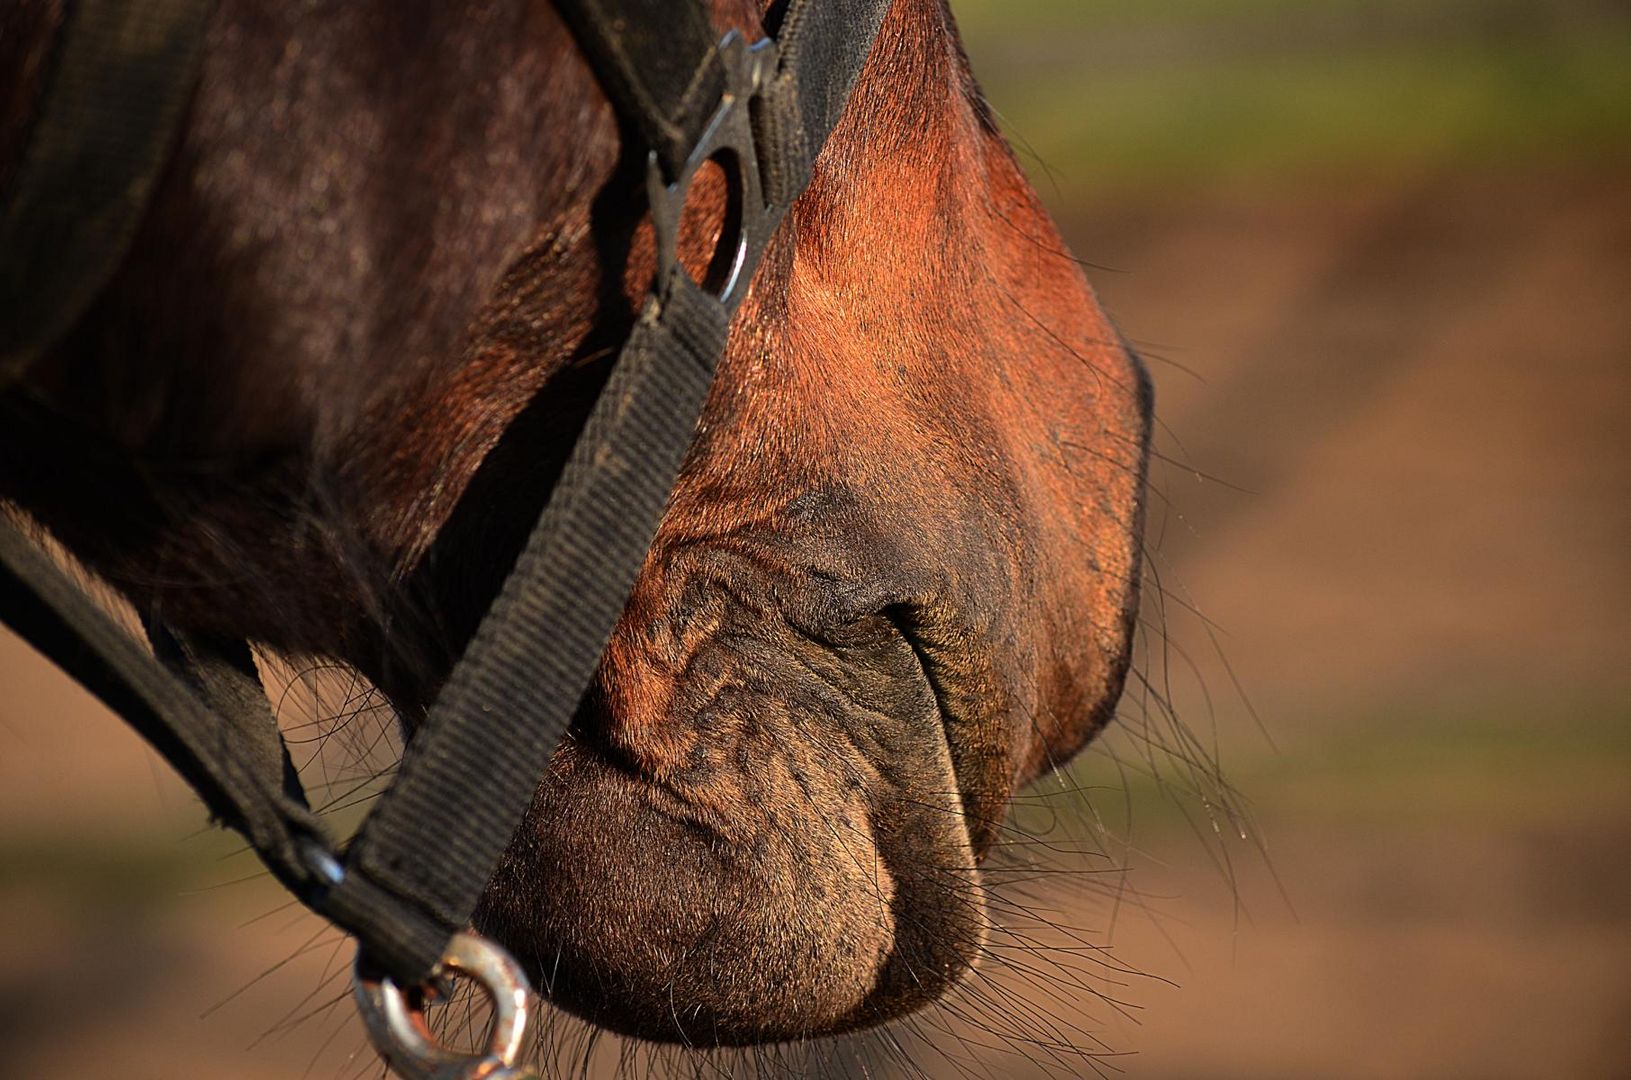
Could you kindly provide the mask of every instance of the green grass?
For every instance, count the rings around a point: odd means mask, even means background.
[[[244,846],[234,835],[213,829],[190,837],[161,832],[117,837],[106,833],[15,833],[0,837],[0,892],[15,890],[47,895],[82,906],[116,908],[168,904],[180,893],[200,889],[210,889],[257,872],[262,868],[250,855],[233,855]]]
[[[1335,10],[1363,8],[1375,10],[1379,0],[1325,0],[1319,3],[1308,0],[952,0],[952,8],[963,32],[969,35],[1005,34],[1016,35],[1036,31],[1075,31],[1132,26],[1140,27],[1226,21],[1316,9]],[[1421,0],[1381,0],[1383,5],[1400,6]]]
[[[1063,176],[1062,186],[1072,191],[1177,186],[1256,180],[1297,182],[1316,174],[1346,175],[1468,163],[1521,163],[1586,157],[1631,158],[1631,19],[1547,28],[1534,34],[1447,29],[1316,35],[1307,44],[1254,45],[1253,27],[1270,25],[1294,9],[1307,22],[1311,8],[1279,0],[1165,0],[1146,5],[1026,0],[1017,5],[976,4],[959,6],[977,72],[1014,141]],[[1165,40],[1166,26],[1184,27],[1184,46],[1147,62],[1120,58],[1118,41],[1135,51]]]
[[[1429,822],[1477,821],[1486,824],[1549,824],[1558,819],[1595,820],[1631,812],[1631,704],[1613,700],[1540,701],[1528,704],[1497,700],[1479,704],[1370,706],[1334,723],[1326,717],[1319,726],[1325,734],[1290,740],[1283,750],[1249,749],[1249,740],[1234,740],[1244,750],[1223,761],[1223,774],[1255,816],[1303,821],[1337,820],[1397,827]],[[1208,821],[1208,810],[1179,762],[1156,758],[1154,773],[1130,751],[1131,737],[1111,734],[1106,748],[1135,767],[1119,769],[1105,752],[1089,752],[1068,772],[1114,835],[1134,826],[1142,835]]]

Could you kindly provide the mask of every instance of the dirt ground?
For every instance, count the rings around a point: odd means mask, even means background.
[[[1267,857],[1192,796],[1160,794],[1149,770],[1181,789],[1186,765],[1145,745],[1170,736],[1146,686],[1134,683],[1121,731],[1067,781],[1091,790],[1055,793],[1039,808],[1055,845],[1106,846],[1022,901],[1033,918],[1074,925],[1113,955],[1013,952],[955,1020],[964,1041],[912,1053],[927,1076],[1125,1073],[1145,1077],[1626,1077],[1631,1064],[1631,490],[1631,169],[1567,169],[1536,162],[1521,168],[1411,176],[1283,196],[1224,192],[1116,203],[1062,216],[1106,303],[1152,360],[1164,423],[1151,535],[1164,603],[1151,600],[1139,672],[1176,710],[1247,801]],[[343,997],[346,949],[283,901],[136,739],[9,639],[0,646],[0,1071],[20,1077],[330,1077],[374,1073]],[[607,1038],[590,1055],[596,1073],[614,1071],[622,1048]],[[1086,1058],[1046,1044],[1048,1031],[1107,1056]],[[1238,676],[1274,742],[1262,736],[1233,683]],[[1004,1052],[1003,1030],[1025,1031],[1033,1044]]]

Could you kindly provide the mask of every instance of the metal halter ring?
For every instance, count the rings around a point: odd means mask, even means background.
[[[766,204],[750,107],[752,98],[775,72],[778,54],[773,39],[766,38],[750,45],[734,30],[721,40],[717,52],[726,74],[726,93],[677,176],[668,177],[654,150],[647,157],[647,191],[656,244],[658,289],[679,269],[678,246],[680,226],[692,182],[705,163],[715,161],[726,173],[728,202],[721,235],[712,262],[698,285],[732,312],[741,301],[753,276],[751,272],[786,208]]]
[[[360,964],[354,974],[354,996],[373,1043],[395,1071],[407,1080],[536,1080],[536,1073],[516,1067],[529,1024],[529,987],[525,974],[506,950],[472,931],[454,935],[443,955],[438,975],[458,973],[475,981],[493,1002],[492,1028],[485,1052],[475,1053],[452,1050],[437,1042],[427,1025],[422,1007],[386,975],[377,978],[363,974]]]

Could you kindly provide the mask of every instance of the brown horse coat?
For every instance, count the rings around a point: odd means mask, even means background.
[[[742,1042],[843,1030],[902,1014],[954,985],[979,955],[987,924],[978,865],[1015,789],[1075,753],[1110,716],[1125,674],[1134,609],[1149,390],[1143,372],[1107,320],[984,109],[940,0],[896,0],[846,113],[749,292],[681,479],[588,702],[550,769],[478,916],[571,1008],[626,1032],[696,1042]],[[0,397],[0,489],[133,600],[179,625],[351,663],[387,692],[412,728],[467,638],[543,498],[652,271],[635,155],[623,153],[609,108],[548,4],[495,0],[404,13],[394,4],[301,5],[223,0],[208,35],[204,75],[183,137],[128,261],[88,316],[26,384]],[[12,163],[56,5],[35,0],[8,14],[21,79],[0,115],[0,170]],[[721,194],[711,188],[686,222],[687,257],[704,258]],[[752,4],[719,2],[719,25],[756,26]]]

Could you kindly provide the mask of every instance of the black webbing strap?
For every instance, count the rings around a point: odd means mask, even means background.
[[[129,723],[182,774],[217,819],[242,833],[282,882],[303,898],[312,892],[309,851],[329,846],[322,826],[304,804],[283,791],[283,749],[264,738],[244,738],[240,724],[226,723],[184,682],[158,663],[10,520],[0,514],[0,615],[16,632]]]
[[[788,206],[808,181],[810,168],[839,120],[890,5],[890,0],[848,0],[844,2],[789,1],[774,5],[767,18],[767,30],[777,41],[779,60],[777,72],[754,102],[753,115],[760,148],[776,148],[779,152],[760,156],[760,166],[767,199]]]
[[[153,625],[157,664],[16,529],[0,522],[0,616],[144,734],[194,786],[217,817],[243,832],[277,876],[310,906],[356,936],[371,964],[405,985],[424,983],[435,969],[450,935],[464,927],[593,677],[651,541],[696,428],[742,287],[716,298],[692,283],[668,250],[658,261],[668,269],[657,282],[518,561],[406,752],[398,775],[341,858],[306,807],[265,705],[245,698],[254,663],[238,645],[195,641]],[[744,243],[747,276],[781,214],[807,183],[812,160],[835,123],[880,24],[888,0],[820,0],[792,0],[776,17],[786,39],[769,76],[739,49],[726,66],[699,8],[685,0],[559,0],[628,130],[645,140],[662,172],[663,220],[673,226],[690,177],[721,131],[753,143],[728,145],[759,163],[749,173],[767,206],[743,217],[753,223]],[[731,121],[727,110],[745,107],[752,122]]]
[[[698,143],[725,90],[725,72],[715,49],[718,39],[701,5],[693,0],[571,0],[555,5],[570,26],[621,122],[633,126],[642,144],[656,153],[669,179],[677,177],[693,147]]]
[[[176,136],[196,77],[205,23],[213,0],[72,0],[27,150],[5,200],[0,225],[0,386],[4,386],[73,324],[122,260]]]
[[[406,751],[400,772],[350,848],[346,879],[332,892],[326,911],[344,921],[335,905],[350,905],[349,890],[366,884],[409,902],[442,930],[424,941],[421,956],[384,956],[369,942],[371,960],[393,974],[436,962],[449,934],[465,926],[491,873],[520,820],[594,673],[648,549],[703,405],[729,327],[725,310],[680,274],[663,305],[648,301],[527,544],[427,719]],[[374,923],[376,911],[354,913]]]
[[[232,729],[232,736],[266,782],[280,782],[286,796],[301,806],[310,805],[286,742],[282,735],[247,641],[184,634],[155,619],[142,619],[156,659],[189,684],[202,701]]]

